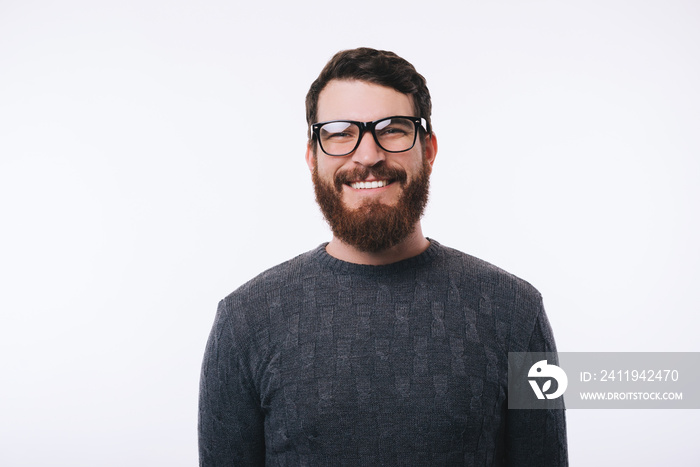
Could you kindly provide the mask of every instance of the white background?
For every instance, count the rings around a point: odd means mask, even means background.
[[[534,1],[454,2],[187,1],[143,0],[99,1],[0,0],[0,464],[4,466],[195,466],[199,366],[218,300],[258,273],[330,239],[315,203],[305,159],[304,96],[311,82],[335,51],[363,45],[393,50],[412,62],[428,81],[434,101],[434,126],[440,145],[423,232],[442,243],[480,257],[525,278],[542,291],[560,351],[698,351],[700,259],[698,214],[700,162],[700,3],[693,1]],[[687,465],[698,460],[697,410],[572,410],[567,413],[571,464],[575,466]]]

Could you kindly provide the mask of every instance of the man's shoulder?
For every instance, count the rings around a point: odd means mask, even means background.
[[[468,280],[479,284],[483,287],[513,289],[523,294],[532,295],[535,299],[540,299],[540,293],[534,286],[527,281],[489,262],[467,253],[447,246],[440,245],[445,254],[445,261],[448,262],[449,268],[459,270]]]
[[[277,295],[286,291],[288,294],[293,288],[303,286],[303,279],[314,272],[315,259],[321,246],[298,255],[290,259],[265,270],[243,284],[223,299],[227,302],[238,301],[242,300],[247,301],[270,298],[271,295]]]
[[[450,279],[451,284],[456,285],[460,296],[479,316],[493,318],[481,320],[481,325],[488,327],[491,322],[493,335],[511,351],[515,349],[527,349],[533,344],[532,337],[542,319],[547,327],[542,297],[539,291],[527,281],[505,270],[479,258],[452,248],[444,247],[446,266],[450,271],[457,271],[456,276]],[[552,332],[544,330],[548,336]]]

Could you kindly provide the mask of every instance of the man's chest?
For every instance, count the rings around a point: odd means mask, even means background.
[[[418,452],[465,452],[492,447],[502,416],[505,402],[506,372],[502,343],[479,328],[479,317],[469,308],[434,302],[419,305],[400,301],[373,308],[350,302],[344,306],[328,305],[286,314],[287,330],[280,334],[265,368],[261,388],[261,403],[266,414],[268,449],[284,451],[290,449],[333,455],[360,453],[364,450],[379,452],[410,444]]]

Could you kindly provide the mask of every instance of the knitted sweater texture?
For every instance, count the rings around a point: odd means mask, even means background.
[[[243,466],[317,465],[342,466],[568,466],[564,410],[507,410],[507,352],[555,352],[555,345],[539,292],[526,282],[487,263],[431,240],[429,248],[418,256],[386,266],[356,265],[328,256],[324,245],[262,273],[221,301],[206,348],[201,377],[199,428],[200,466]]]

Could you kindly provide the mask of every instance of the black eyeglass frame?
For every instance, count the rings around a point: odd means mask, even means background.
[[[322,151],[329,156],[334,157],[343,157],[352,154],[360,144],[365,133],[369,131],[372,135],[377,146],[388,153],[399,153],[411,150],[415,145],[420,129],[427,133],[427,122],[423,117],[403,116],[398,115],[379,119],[374,121],[366,122],[347,120],[334,120],[316,123],[311,125],[312,134],[316,139]],[[384,121],[397,118],[401,118],[409,120],[413,122],[415,126],[414,138],[410,147],[406,149],[398,151],[388,150],[381,145],[375,131],[376,125]],[[356,124],[360,131],[356,143],[352,150],[343,154],[331,154],[325,151],[321,142],[320,133],[321,127],[327,124],[341,122]]]

